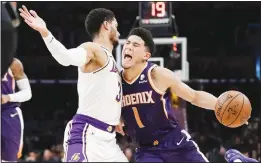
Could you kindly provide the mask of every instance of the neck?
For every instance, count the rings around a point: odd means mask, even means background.
[[[141,73],[144,69],[147,63],[148,62],[144,62],[144,63],[137,64],[131,67],[132,68],[124,69],[123,73],[124,79],[128,80],[126,81],[131,81],[135,79],[136,77],[137,79],[137,76],[141,74]]]
[[[112,52],[113,48],[113,44],[112,43],[108,37],[109,36],[102,35],[104,34],[100,34],[96,36],[95,37],[93,40],[93,42],[101,45],[107,49]]]

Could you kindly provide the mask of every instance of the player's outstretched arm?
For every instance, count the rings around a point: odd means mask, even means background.
[[[35,11],[31,10],[30,9],[30,13],[25,6],[22,6],[22,10],[21,8],[19,9],[20,13],[20,14],[24,19],[25,22],[32,28],[40,33],[48,49],[57,62],[64,66],[67,66],[72,65],[81,67],[82,66],[86,64],[92,59],[94,58],[94,52],[90,50],[86,50],[85,48],[81,46],[76,48],[70,49],[65,48],[59,41],[55,39],[55,38],[48,29],[43,19],[39,17]]]
[[[176,95],[193,104],[194,105],[207,109],[214,110],[217,100],[217,98],[211,94],[204,91],[197,91],[191,88],[186,84],[179,79],[173,72],[165,68],[161,67],[156,67],[152,72],[152,77],[154,77],[159,84],[160,82],[160,87],[162,84],[162,88],[167,89],[165,88],[170,88],[170,89],[172,93],[176,93]]]
[[[25,73],[24,74],[24,69],[22,63],[17,59],[15,57],[10,67],[13,74],[14,78],[16,81],[19,91],[15,93],[6,95],[2,95],[2,102],[3,104],[9,102],[24,102],[30,100],[32,96],[32,93],[29,81]]]

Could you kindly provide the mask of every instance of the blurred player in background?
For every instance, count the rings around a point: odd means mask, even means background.
[[[16,8],[17,4],[17,2],[1,2],[1,37],[3,41],[1,43],[1,78],[4,76],[11,64],[13,59],[13,57],[15,54],[16,49],[17,45],[17,34],[16,27],[18,27],[20,23]]]
[[[85,26],[87,31],[91,36],[94,42],[87,42],[80,45],[79,47],[71,49],[67,49],[58,41],[52,35],[47,28],[45,22],[32,9],[30,13],[24,5],[23,9],[19,9],[21,15],[29,26],[40,33],[47,47],[53,56],[61,65],[66,66],[72,65],[78,67],[78,84],[79,106],[77,113],[67,125],[64,138],[65,162],[94,162],[98,161],[107,162],[127,162],[127,159],[119,147],[116,143],[116,138],[115,127],[119,124],[121,112],[121,101],[122,97],[121,78],[114,59],[112,55],[113,46],[117,44],[119,39],[119,34],[117,30],[118,25],[114,13],[109,10],[100,8],[92,10],[88,15],[85,21]]]
[[[1,91],[1,125],[2,129],[1,136],[1,151],[2,161],[17,161],[17,158],[21,157],[23,144],[23,139],[24,123],[21,109],[19,107],[21,102],[24,102],[30,100],[32,96],[30,84],[28,79],[24,71],[22,63],[18,59],[14,58],[12,63],[7,72],[2,79],[1,84],[2,93]],[[15,82],[19,90],[18,92],[15,92]]]
[[[175,76],[173,72],[165,68],[157,66],[155,64],[148,62],[148,60],[154,52],[155,47],[151,33],[147,30],[143,28],[134,28],[130,33],[124,45],[122,53],[122,66],[124,69],[122,72],[123,94],[122,109],[122,116],[124,124],[126,128],[126,132],[139,146],[135,156],[137,162],[193,162],[208,162],[207,158],[201,153],[196,143],[192,140],[190,135],[180,127],[173,113],[170,99],[171,93],[176,95],[189,102],[197,106],[207,109],[213,110],[217,101],[216,97],[204,91],[197,91],[192,89]]]

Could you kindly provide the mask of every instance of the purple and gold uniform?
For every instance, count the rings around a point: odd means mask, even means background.
[[[20,103],[14,102],[8,102],[4,104],[1,104],[1,152],[2,160],[9,161],[16,161],[19,156],[20,158],[22,150],[23,130],[24,126],[23,120],[22,113],[19,107]],[[4,95],[11,94],[15,93],[15,80],[12,73],[10,69],[9,69],[2,79],[1,84],[1,94]]]
[[[134,81],[130,83],[123,79],[122,83],[123,91],[122,112],[122,116],[126,130],[126,134],[130,136],[134,142],[136,142],[139,147],[136,151],[135,157],[137,162],[176,162],[185,161],[189,162],[193,161],[200,162],[206,162],[208,161],[204,155],[200,152],[196,143],[191,140],[191,136],[184,130],[180,126],[174,115],[171,105],[171,93],[168,89],[166,92],[162,92],[156,88],[152,82],[150,74],[151,70],[157,66],[155,64],[148,62],[146,66],[140,75]]]

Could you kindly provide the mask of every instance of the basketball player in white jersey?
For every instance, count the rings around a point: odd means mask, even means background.
[[[64,148],[65,152],[64,161],[67,162],[128,162],[128,161],[116,142],[115,126],[119,124],[121,112],[121,102],[122,96],[121,79],[112,54],[113,45],[118,43],[119,35],[117,28],[118,24],[115,18],[114,13],[109,10],[101,8],[92,10],[88,15],[85,21],[85,26],[87,31],[91,36],[94,42],[88,42],[81,44],[78,48],[68,49],[66,48],[58,41],[54,37],[48,30],[44,21],[37,15],[35,11],[30,10],[30,13],[24,5],[23,8],[19,10],[21,15],[29,26],[40,33],[47,47],[53,56],[61,65],[66,66],[72,65],[78,67],[78,84],[79,106],[77,113],[67,125],[64,138]]]

